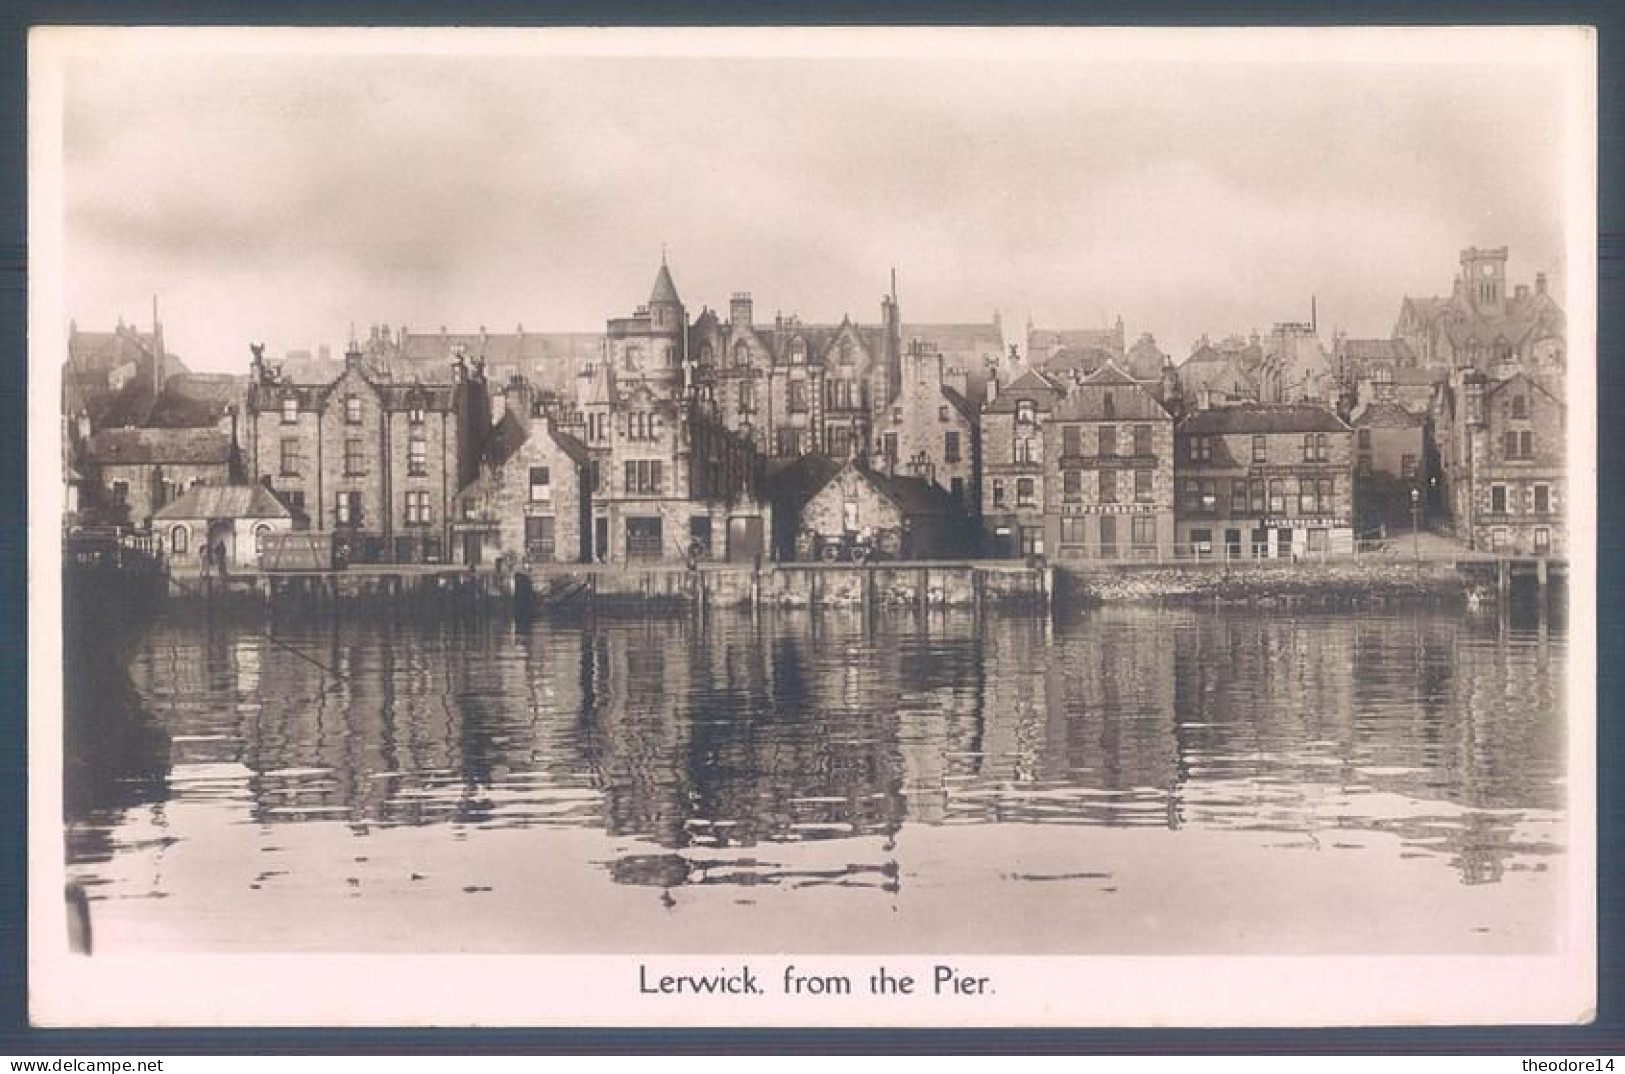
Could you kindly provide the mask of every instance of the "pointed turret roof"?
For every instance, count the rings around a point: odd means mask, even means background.
[[[680,305],[681,301],[679,297],[667,265],[663,257],[652,291],[649,302],[651,306],[663,303]]]

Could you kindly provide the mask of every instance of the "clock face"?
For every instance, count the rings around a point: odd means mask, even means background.
[[[1493,264],[1486,263],[1481,266],[1481,271],[1484,276],[1487,277],[1494,275],[1495,269]]]

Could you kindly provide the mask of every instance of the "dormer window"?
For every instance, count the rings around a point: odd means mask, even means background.
[[[805,362],[806,356],[806,346],[804,340],[798,336],[791,340],[789,347],[789,361],[793,364],[801,364]]]
[[[345,420],[347,424],[360,424],[362,420],[362,407],[360,398],[353,394],[345,396],[344,404]]]
[[[282,399],[281,420],[283,424],[297,424],[299,413],[299,403],[297,397],[289,396]]]
[[[409,423],[413,425],[424,425],[425,415],[424,409],[420,406],[413,406],[409,411]]]
[[[1034,401],[1024,399],[1017,402],[1016,420],[1018,424],[1031,425],[1036,423],[1036,410]]]

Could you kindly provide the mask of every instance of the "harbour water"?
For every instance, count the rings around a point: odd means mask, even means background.
[[[68,667],[67,872],[88,894],[96,951],[598,952],[1355,953],[1543,952],[1556,948],[1565,898],[1565,631],[1543,618],[1422,609],[1367,615],[1119,607],[1062,616],[944,612],[787,612],[532,622],[180,616],[155,623],[107,668]]]

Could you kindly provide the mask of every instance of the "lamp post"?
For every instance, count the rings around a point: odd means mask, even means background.
[[[1413,560],[1419,561],[1419,527],[1421,496],[1419,489],[1413,486],[1410,491],[1413,519]]]

